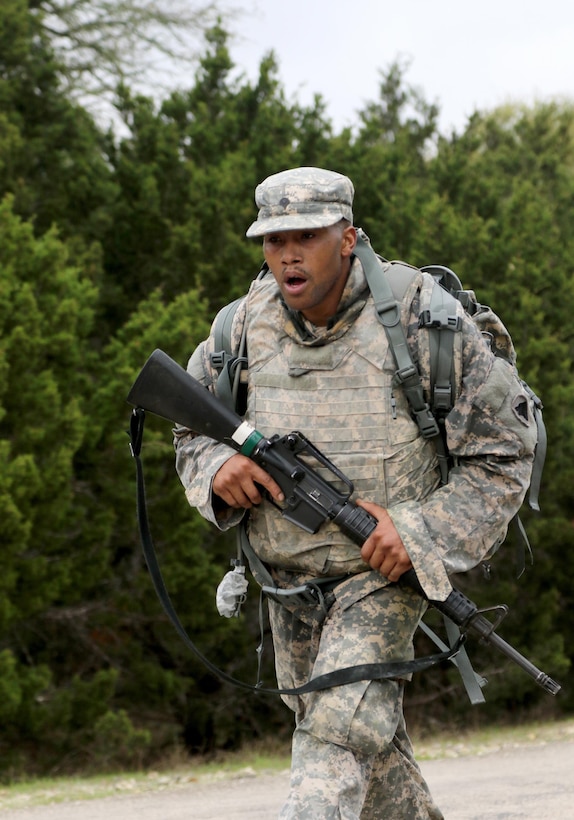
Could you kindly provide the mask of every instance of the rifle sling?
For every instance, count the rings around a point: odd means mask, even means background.
[[[381,680],[407,678],[412,674],[426,670],[437,664],[455,657],[461,648],[464,641],[464,635],[460,636],[453,646],[433,655],[406,661],[366,664],[343,668],[319,676],[310,680],[302,686],[288,689],[266,688],[259,684],[254,685],[232,677],[209,661],[192,641],[182,624],[173,606],[163,579],[153,541],[149,524],[143,468],[140,454],[145,420],[145,411],[138,407],[132,411],[129,433],[130,439],[130,450],[136,464],[137,503],[136,507],[137,517],[143,553],[154,588],[164,610],[183,642],[215,677],[240,689],[272,695],[300,695],[349,683],[365,680]]]

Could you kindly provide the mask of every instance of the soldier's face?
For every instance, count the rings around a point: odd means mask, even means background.
[[[344,222],[325,228],[285,231],[265,235],[263,242],[265,259],[279,287],[286,304],[292,309],[299,311],[315,325],[325,325],[336,312],[350,269],[350,260],[356,241],[356,230]]]

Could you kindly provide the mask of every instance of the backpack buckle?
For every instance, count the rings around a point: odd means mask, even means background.
[[[432,413],[428,404],[425,404],[424,408],[413,413],[415,420],[423,438],[428,439],[437,436],[440,432],[438,424],[436,419]]]
[[[440,411],[450,411],[453,405],[452,400],[452,386],[449,384],[444,386],[435,385],[433,395],[434,400],[433,403],[435,410]]]
[[[430,328],[441,330],[450,330],[454,332],[459,332],[462,328],[462,317],[450,315],[446,309],[441,310],[425,310],[421,312],[419,319],[419,327]]]
[[[228,358],[229,358],[229,354],[224,350],[219,351],[211,353],[210,356],[210,362],[213,367],[218,370],[222,370],[224,368]]]
[[[418,371],[415,365],[411,362],[410,364],[402,368],[397,369],[395,376],[397,380],[400,384],[404,384],[408,381],[414,377],[418,377]]]

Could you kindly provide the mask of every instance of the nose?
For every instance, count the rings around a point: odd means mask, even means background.
[[[299,242],[293,238],[288,238],[283,242],[281,259],[284,264],[292,264],[300,262],[302,259],[301,248]]]

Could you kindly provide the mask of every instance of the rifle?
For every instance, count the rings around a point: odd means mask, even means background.
[[[274,435],[268,439],[223,403],[164,352],[158,349],[151,354],[129,392],[127,399],[135,408],[148,411],[225,444],[256,462],[271,475],[286,496],[281,511],[284,518],[307,532],[316,533],[325,521],[332,520],[360,548],[376,527],[377,520],[351,500],[354,484],[333,463],[300,432],[294,431],[284,436]],[[508,610],[505,605],[492,608],[499,613],[494,624],[485,617],[482,610],[461,591],[454,587],[445,601],[429,600],[412,568],[401,576],[400,583],[408,585],[462,630],[473,633],[518,665],[550,694],[557,695],[561,686],[500,637],[495,630]],[[327,470],[333,477],[333,482],[322,478],[309,463],[314,462]]]

